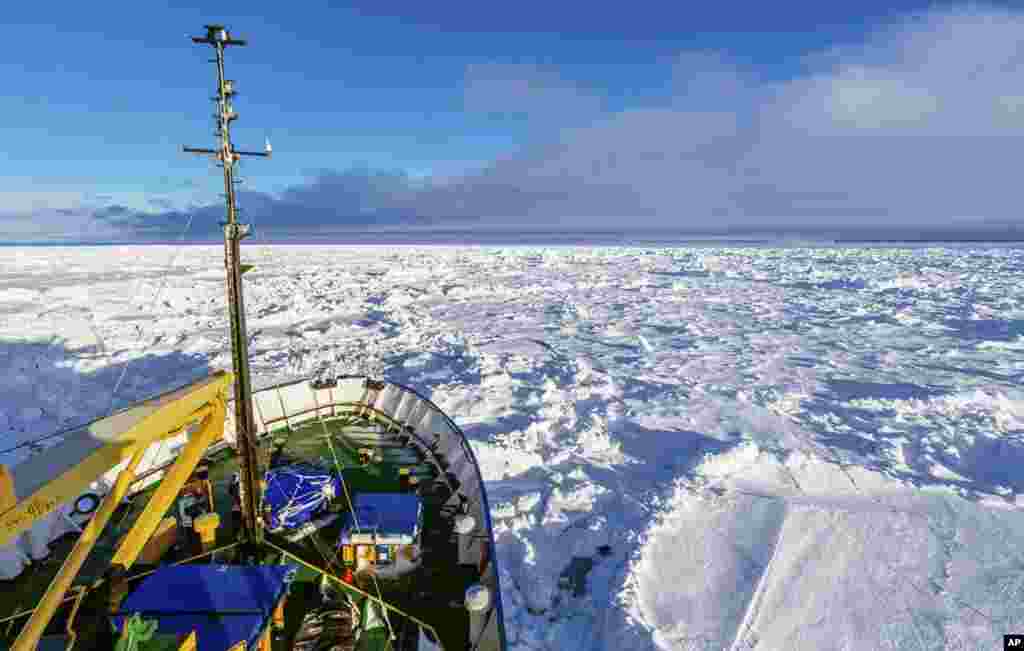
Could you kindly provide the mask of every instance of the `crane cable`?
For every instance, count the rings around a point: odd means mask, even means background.
[[[178,257],[183,249],[183,241],[190,228],[195,215],[190,213],[184,229],[180,235],[177,243],[167,267],[174,268]],[[124,365],[111,393],[110,405],[108,411],[108,416],[113,414],[117,392],[125,376],[130,362]],[[169,276],[165,274],[160,287],[154,296],[149,308],[148,312],[152,312],[163,291],[166,287]],[[142,334],[142,327],[136,326],[139,340]],[[153,346],[152,342],[144,348],[143,353],[147,352]]]
[[[330,450],[337,473],[338,473],[348,507],[352,515],[355,528],[357,533],[361,533],[361,527],[358,520],[358,515],[354,507],[348,487],[338,458],[334,448],[331,435],[323,418],[317,413],[317,417],[323,429],[325,439]],[[383,617],[389,633],[389,647],[392,647],[392,643],[396,638],[388,614],[388,608],[381,609]],[[383,596],[375,572],[370,572],[370,576],[373,581],[378,600],[384,602]]]
[[[40,442],[52,439],[80,429],[96,419],[91,419],[85,422],[25,441],[16,445],[0,450],[0,455],[6,454],[22,448],[35,446]],[[171,257],[165,267],[174,267],[180,254],[183,249],[182,245],[194,219],[194,213],[191,213],[182,232],[179,236]],[[111,393],[111,399],[107,411],[107,417],[113,414],[117,392],[126,374],[130,361],[125,363]],[[149,309],[150,313],[166,287],[168,276],[164,274],[162,283],[154,297]],[[102,337],[96,330],[92,328],[101,346],[105,348]],[[143,348],[143,355],[153,346],[152,342]],[[139,327],[137,340],[141,339],[142,331]]]

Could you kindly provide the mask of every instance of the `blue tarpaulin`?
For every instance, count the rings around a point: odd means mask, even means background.
[[[406,536],[414,538],[418,533],[421,505],[420,497],[412,493],[358,493],[354,499],[354,509],[357,516],[354,521],[351,512],[346,512],[342,517],[341,534],[338,545],[348,544],[349,536],[354,533],[374,533],[380,537]]]
[[[326,510],[331,500],[341,492],[340,478],[335,474],[322,468],[306,463],[294,463],[271,469],[265,473],[266,488],[264,492],[264,501],[269,510],[265,515],[266,526],[272,531],[280,528],[294,529],[312,520]]]
[[[198,651],[225,651],[242,640],[252,649],[284,595],[295,571],[294,566],[235,566],[215,565],[187,565],[162,567],[145,579],[123,602],[120,609],[112,618],[119,632],[123,627],[125,619],[136,612],[144,619],[155,619],[159,621],[157,633],[184,633],[197,632]]]

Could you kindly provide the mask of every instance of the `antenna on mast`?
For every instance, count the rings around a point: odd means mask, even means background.
[[[250,234],[250,225],[238,223],[235,190],[234,165],[243,156],[269,157],[272,152],[268,141],[264,152],[236,151],[230,140],[230,123],[238,118],[232,107],[231,101],[236,92],[235,82],[224,77],[224,48],[231,45],[245,46],[247,41],[232,38],[224,25],[206,25],[206,37],[191,37],[194,43],[211,45],[214,49],[218,83],[216,101],[218,109],[215,115],[220,146],[215,149],[183,147],[185,152],[212,155],[223,169],[227,218],[222,224],[224,230],[228,301],[230,317],[234,376],[235,416],[237,441],[241,463],[240,492],[243,526],[243,542],[249,546],[249,554],[262,543],[264,538],[261,514],[261,467],[253,410],[250,372],[248,359],[242,275],[249,268],[240,264],[240,241]]]

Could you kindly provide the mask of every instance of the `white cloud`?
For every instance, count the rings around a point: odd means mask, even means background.
[[[675,97],[664,108],[629,109],[563,135],[558,147],[539,148],[514,160],[497,163],[486,173],[463,184],[464,191],[516,187],[519,200],[514,206],[541,220],[562,217],[568,222],[599,226],[659,226],[697,228],[769,226],[773,223],[801,226],[948,226],[1018,219],[1017,169],[1024,149],[1024,121],[1020,88],[1024,73],[1024,17],[1005,11],[974,9],[918,16],[877,31],[860,47],[837,49],[806,58],[807,74],[789,81],[766,83],[714,53],[685,54],[674,66]],[[485,192],[469,204],[484,212],[490,203]]]
[[[505,117],[517,117],[529,119],[537,126],[559,125],[569,122],[587,121],[602,111],[602,99],[600,95],[590,92],[563,78],[556,68],[539,64],[488,62],[470,64],[466,69],[463,85],[463,106],[468,113],[477,113]]]
[[[901,227],[906,230],[999,223],[1020,225],[1019,171],[1024,149],[1024,13],[973,7],[952,12],[919,14],[878,29],[857,46],[843,46],[805,56],[799,76],[785,81],[767,81],[718,52],[685,53],[665,68],[674,95],[657,106],[647,104],[609,114],[599,96],[566,80],[552,66],[483,64],[467,69],[464,99],[469,112],[525,115],[541,143],[508,153],[474,172],[425,181],[387,172],[357,171],[325,174],[311,184],[294,186],[277,195],[255,195],[249,199],[262,222],[305,228],[314,224],[435,223],[451,218],[480,219],[480,225],[610,228],[667,227],[681,230],[779,228]]]
[[[105,224],[95,219],[91,210],[57,209],[44,208],[34,210],[30,213],[0,213],[0,241],[27,241],[61,239],[112,239],[130,235],[129,231]]]

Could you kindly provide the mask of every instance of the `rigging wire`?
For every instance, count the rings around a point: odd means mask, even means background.
[[[86,421],[23,442],[5,449],[0,450],[0,456],[27,447],[35,447],[40,442],[59,437],[80,429],[97,419],[92,418]],[[191,212],[169,260],[165,267],[173,268],[183,248],[182,244],[192,224],[195,215]],[[111,399],[107,412],[107,417],[113,414],[117,391],[124,378],[131,361],[129,359],[122,368],[111,395]],[[165,273],[161,284],[150,305],[148,312],[152,311],[165,288],[169,277]],[[105,350],[106,346],[100,334],[91,323],[91,328],[101,347]],[[143,348],[143,355],[152,348],[153,342]],[[139,327],[136,343],[142,336],[142,331]],[[136,282],[136,294],[139,286]]]
[[[183,249],[183,243],[193,221],[195,213],[190,212],[187,222],[179,237],[178,242],[167,267],[171,268],[175,266],[178,257]],[[130,359],[125,364],[111,394],[108,416],[113,413],[117,391],[125,375],[130,364]],[[150,306],[149,313],[153,310],[160,296],[166,287],[169,276],[164,275],[162,284],[156,293]],[[154,458],[159,459],[171,437],[161,439],[155,449]],[[127,508],[118,522],[117,529],[122,528],[133,509]],[[152,347],[154,342],[152,342],[143,349],[143,355]],[[140,340],[142,335],[142,330],[140,326],[138,333]]]
[[[323,559],[326,567],[331,568],[335,567],[336,563],[335,560],[331,559],[323,550],[322,546],[315,544],[316,538],[311,536],[310,540],[315,543],[313,546]],[[283,495],[285,495],[284,490],[278,486],[278,491]],[[302,486],[297,484],[296,491]],[[270,489],[269,483],[266,489]],[[289,427],[289,432],[292,432],[291,428]]]
[[[331,435],[327,428],[325,420],[317,413],[317,417],[321,425],[324,433],[324,437],[331,452],[332,457],[342,485],[346,501],[353,518],[353,522],[357,533],[362,533],[361,526],[358,520],[358,515],[354,507],[348,487],[343,474],[341,466],[334,448]],[[391,642],[396,639],[388,614],[388,609],[384,608],[382,611],[383,618],[387,626],[389,634],[389,646],[391,646]],[[382,602],[384,602],[381,589],[375,572],[369,572],[373,582],[377,597]]]
[[[275,474],[268,482],[264,495],[270,490],[272,483],[276,490],[284,499],[284,504],[278,510],[279,514],[277,519],[280,526],[285,526],[285,522],[291,522],[293,517],[307,510],[310,505],[308,497],[297,503],[298,494],[304,487],[304,480],[317,489],[316,497],[312,499],[317,500],[322,497],[328,497],[326,490],[330,483],[330,479],[326,482],[314,475],[302,474],[309,472],[309,464],[291,464],[280,466],[275,469],[280,473],[289,473],[299,478],[290,496],[281,485],[281,474]],[[267,471],[267,475],[276,470],[272,468]],[[332,494],[334,489],[330,488]]]
[[[34,447],[40,442],[58,437],[82,428],[93,421],[90,420],[55,432],[32,439],[2,450],[0,450],[0,455],[15,451],[25,447]]]
[[[177,245],[169,262],[168,267],[173,268],[177,261],[177,259],[183,249],[182,245],[185,237],[189,231],[195,215],[194,211],[190,213],[184,229],[179,237]],[[126,374],[128,368],[130,364],[130,360],[123,366],[117,381],[114,386],[111,395],[110,405],[108,411],[108,416],[113,413],[117,392]],[[154,296],[148,311],[152,312],[155,306],[166,286],[169,276],[164,275],[162,284]],[[137,330],[140,340],[142,335],[142,330],[141,326],[137,326]],[[150,349],[153,344],[151,343],[143,349],[144,354]]]

